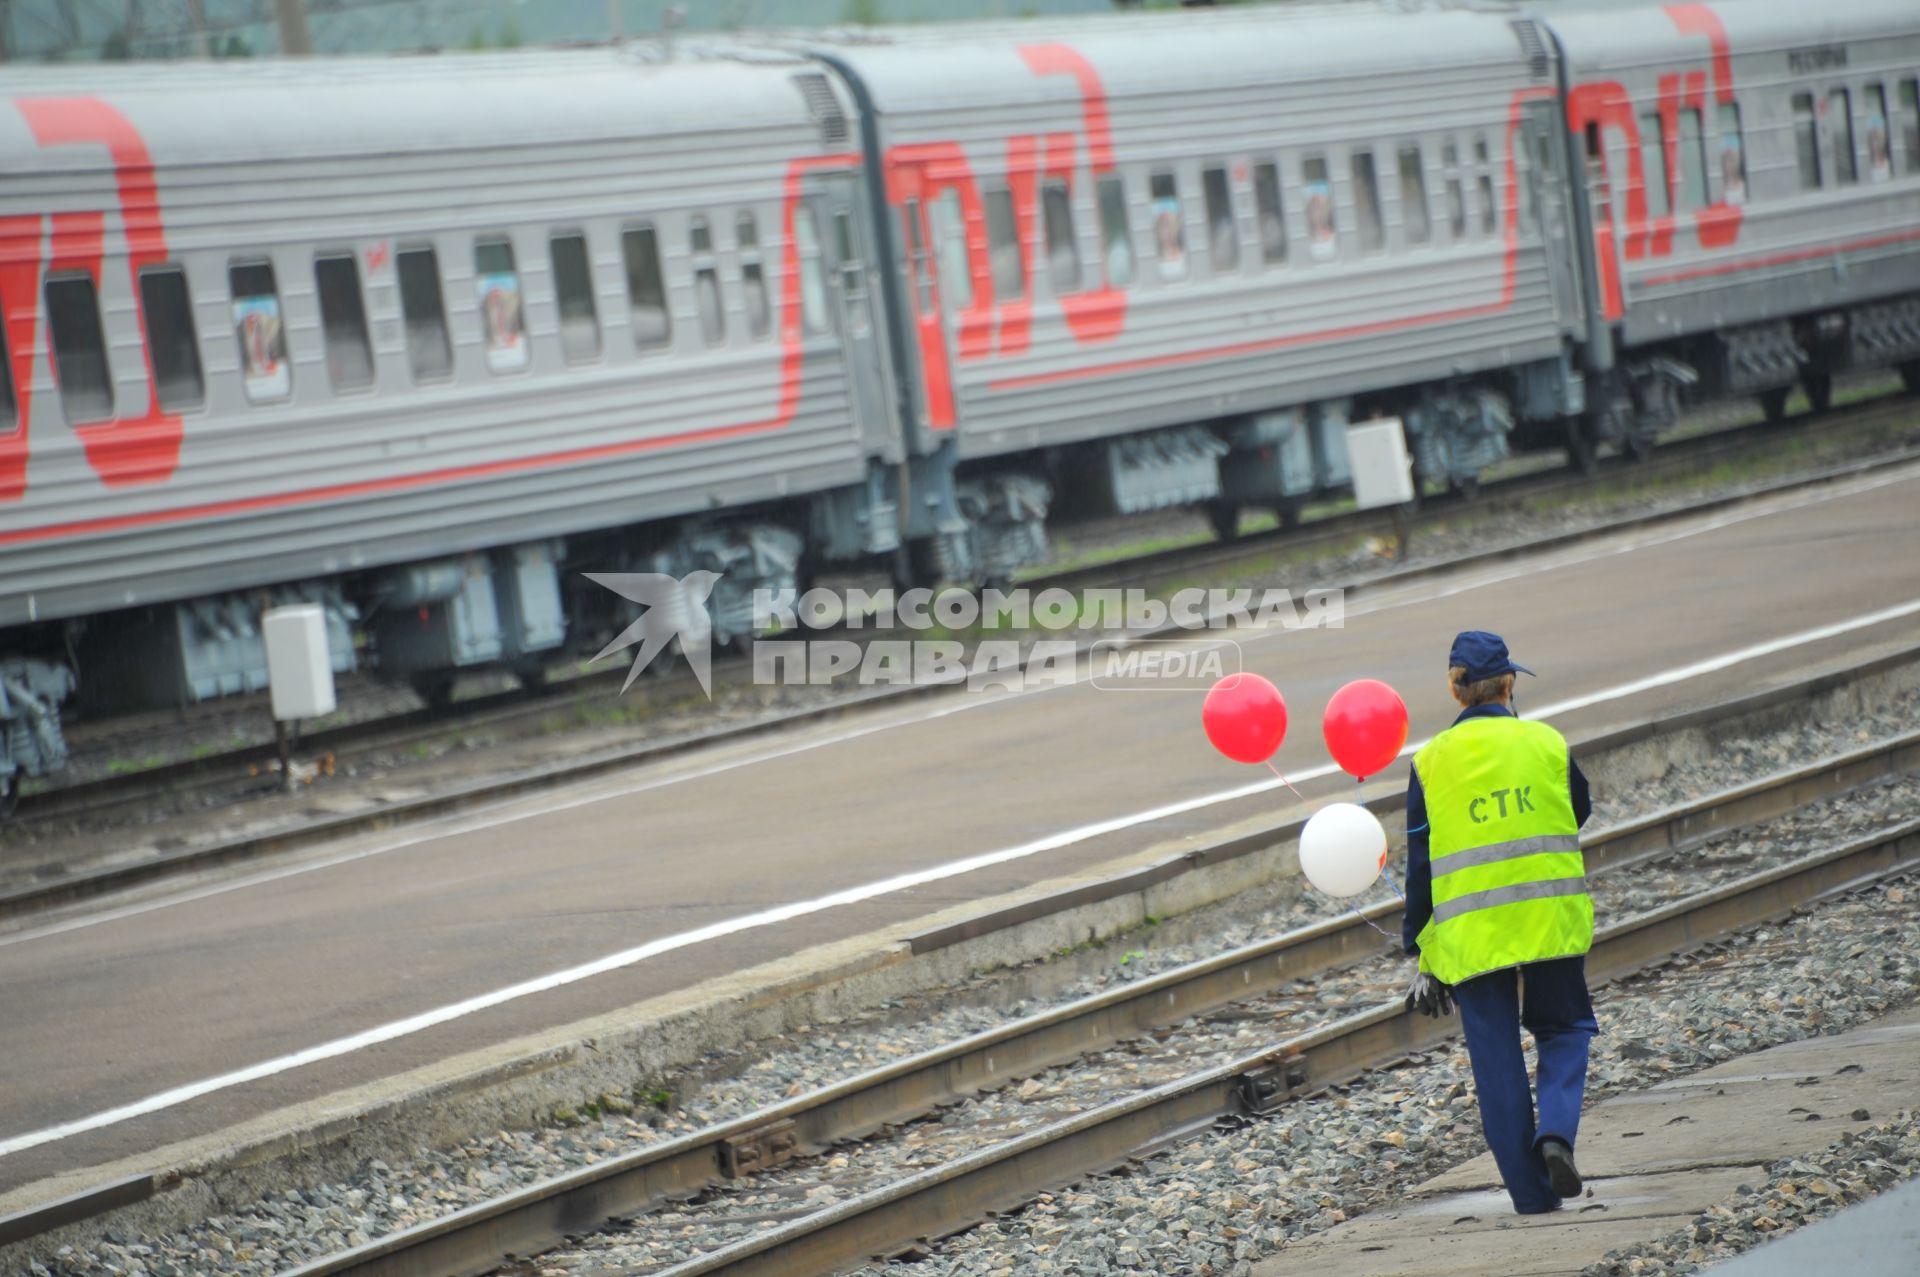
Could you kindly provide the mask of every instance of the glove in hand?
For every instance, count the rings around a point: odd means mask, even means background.
[[[1451,988],[1428,973],[1418,972],[1403,999],[1409,1011],[1416,1010],[1432,1019],[1452,1014],[1453,1002]]]

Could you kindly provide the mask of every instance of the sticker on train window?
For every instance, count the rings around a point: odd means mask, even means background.
[[[291,370],[287,357],[285,334],[272,266],[260,263],[230,266],[231,314],[240,352],[243,387],[249,400],[256,403],[286,399],[291,389]]]
[[[1184,226],[1182,206],[1178,197],[1174,175],[1167,173],[1153,175],[1150,180],[1150,192],[1159,275],[1168,279],[1183,278],[1186,272]]]
[[[1315,259],[1324,260],[1334,257],[1337,251],[1337,237],[1334,200],[1325,159],[1317,156],[1304,159],[1302,167],[1302,190],[1309,235],[1309,252]]]
[[[496,372],[513,371],[527,367],[530,356],[524,326],[524,308],[511,246],[506,240],[478,241],[475,246],[475,291],[480,314],[489,367]]]
[[[1885,89],[1883,85],[1869,85],[1865,91],[1867,145],[1869,180],[1876,182],[1889,180],[1892,176],[1892,152]]]
[[[1719,107],[1720,137],[1720,168],[1722,180],[1722,200],[1729,205],[1743,205],[1746,201],[1746,181],[1739,106],[1734,103],[1725,103]]]

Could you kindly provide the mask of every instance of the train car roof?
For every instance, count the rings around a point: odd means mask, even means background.
[[[1802,0],[1714,0],[1702,6],[1720,20],[1734,54],[1790,50],[1920,33],[1920,7],[1912,0],[1846,0],[1842,3],[1812,4]],[[1535,15],[1559,37],[1571,67],[1586,72],[1623,69],[1673,60],[1677,39],[1702,38],[1683,35],[1665,4],[1577,0],[1536,6]]]
[[[1008,51],[1035,44],[1064,43],[1096,66],[1109,96],[1294,81],[1314,81],[1527,62],[1510,23],[1523,12],[1512,5],[1347,3],[1133,13],[1047,20],[1006,21],[816,33],[797,41],[849,67],[867,86],[879,112],[939,110],[982,100],[1008,105],[1057,97],[1058,80],[1036,76]]]
[[[803,126],[814,120],[794,76],[822,69],[803,57],[765,49],[745,57],[688,48],[664,59],[654,45],[478,54],[8,67],[4,96],[16,108],[35,99],[61,99],[60,114],[71,113],[73,99],[95,99],[130,121],[156,162],[171,165],[208,161],[284,160],[345,154],[430,152],[480,143],[500,147]],[[98,167],[87,146],[39,146],[21,110],[0,111],[0,167],[41,172]]]

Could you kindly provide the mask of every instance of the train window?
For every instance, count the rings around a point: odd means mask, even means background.
[[[1431,240],[1431,222],[1427,203],[1421,150],[1418,145],[1402,146],[1399,152],[1400,191],[1406,235],[1410,243],[1424,244]]]
[[[17,405],[13,382],[11,361],[7,345],[4,301],[0,299],[0,429],[10,429],[17,425],[18,417]]]
[[[1497,216],[1494,181],[1491,174],[1488,142],[1483,136],[1474,141],[1474,159],[1478,169],[1477,186],[1483,234],[1492,235],[1497,228]]]
[[[1284,262],[1287,254],[1287,237],[1278,164],[1268,161],[1256,164],[1253,170],[1257,228],[1263,262],[1270,264]]]
[[[360,389],[373,385],[374,369],[364,306],[355,257],[351,253],[318,255],[315,261],[315,278],[330,380],[337,389]]]
[[[1112,288],[1126,288],[1135,279],[1135,259],[1128,221],[1128,211],[1122,179],[1117,174],[1100,178],[1098,186],[1098,198],[1101,221],[1106,284]]]
[[[1379,183],[1372,150],[1357,150],[1351,157],[1355,211],[1362,251],[1377,251],[1383,247],[1385,240],[1381,209]]]
[[[570,364],[596,360],[601,352],[601,333],[598,321],[587,241],[583,233],[575,231],[556,234],[550,238],[550,254],[557,305],[562,355]]]
[[[750,335],[756,339],[764,338],[771,330],[771,309],[763,262],[760,255],[756,218],[751,212],[741,212],[736,218],[736,238],[741,258],[742,284]]]
[[[1587,185],[1597,224],[1612,224],[1611,190],[1599,125],[1595,122],[1588,122],[1584,132]]]
[[[88,275],[61,275],[46,280],[45,297],[56,379],[65,413],[70,423],[98,422],[113,416],[113,391],[94,279]]]
[[[395,256],[399,292],[411,371],[415,381],[428,381],[448,377],[452,372],[452,353],[435,250],[430,247],[401,249]]]
[[[1655,218],[1667,216],[1670,211],[1670,183],[1666,159],[1664,127],[1661,115],[1657,111],[1643,114],[1641,120],[1640,139],[1643,163],[1643,181],[1647,215]]]
[[[984,200],[991,272],[996,297],[1001,300],[1013,300],[1025,295],[1025,276],[1022,250],[1018,238],[1011,194],[1006,188],[987,191]]]
[[[1880,84],[1871,84],[1864,89],[1864,104],[1866,117],[1868,169],[1869,180],[1877,182],[1890,179],[1892,175],[1892,163],[1890,125],[1885,88]]]
[[[1740,206],[1746,202],[1746,178],[1740,112],[1738,103],[1722,103],[1719,108],[1719,152],[1723,202]]]
[[[474,251],[476,295],[489,367],[495,372],[507,372],[526,368],[531,358],[525,330],[524,309],[512,246],[505,238],[476,240]]]
[[[711,347],[725,342],[725,318],[717,264],[713,255],[711,229],[705,216],[693,216],[689,222],[689,243],[696,301],[703,339]]]
[[[142,272],[140,276],[141,305],[158,403],[161,409],[172,412],[195,408],[204,403],[204,381],[196,331],[184,270],[178,266],[167,266]]]
[[[930,206],[932,232],[939,257],[940,287],[949,307],[957,311],[972,305],[972,282],[964,216],[961,208],[959,191],[948,186]]]
[[[1792,105],[1798,169],[1801,187],[1815,190],[1823,184],[1813,94],[1805,92],[1792,95]]]
[[[671,324],[656,232],[650,224],[624,228],[622,236],[622,247],[631,311],[631,321],[637,347],[665,346],[671,339]]]
[[[113,416],[113,391],[94,279],[88,275],[62,275],[46,280],[45,297],[56,379],[66,417],[73,423],[104,421]]]
[[[819,333],[827,331],[826,294],[821,256],[821,244],[812,208],[803,204],[793,212],[793,230],[800,273],[801,319],[806,332]]]
[[[275,276],[271,263],[233,263],[229,271],[233,323],[240,350],[243,386],[250,402],[259,403],[283,399],[290,393],[291,377]]]
[[[1458,147],[1456,143],[1449,141],[1443,145],[1442,164],[1446,174],[1446,196],[1451,238],[1457,241],[1464,239],[1467,233],[1467,216],[1463,185],[1460,172]]]
[[[1057,297],[1077,292],[1082,288],[1081,262],[1068,189],[1064,181],[1056,179],[1045,183],[1042,189],[1042,207],[1046,249],[1048,257],[1050,286]]]
[[[1207,219],[1209,262],[1215,272],[1227,272],[1238,265],[1238,230],[1232,207],[1231,194],[1227,171],[1222,165],[1202,170],[1203,194]]]
[[[1154,218],[1154,231],[1159,275],[1166,279],[1184,278],[1187,272],[1183,208],[1178,193],[1175,175],[1169,171],[1150,175],[1149,192]]]
[[[1840,186],[1858,182],[1858,174],[1853,123],[1850,104],[1850,90],[1837,87],[1829,92],[1826,112],[1836,181]]]
[[[1316,259],[1326,260],[1335,257],[1337,250],[1336,208],[1331,187],[1327,162],[1323,156],[1313,155],[1302,160],[1302,190],[1309,235],[1309,252]]]
[[[1707,185],[1708,160],[1701,111],[1695,108],[1685,108],[1679,112],[1679,149],[1681,210],[1688,211],[1704,208],[1708,204]]]
[[[1903,152],[1905,170],[1909,175],[1920,174],[1920,79],[1910,78],[1899,85],[1901,148]]]

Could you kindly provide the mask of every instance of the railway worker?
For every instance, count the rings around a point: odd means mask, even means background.
[[[1588,784],[1559,733],[1545,724],[1520,720],[1511,706],[1515,673],[1532,673],[1511,661],[1506,644],[1494,634],[1473,630],[1456,636],[1448,660],[1450,689],[1462,709],[1455,722],[1416,753],[1407,794],[1408,859],[1403,944],[1420,962],[1406,1005],[1432,1017],[1460,1009],[1484,1133],[1517,1213],[1549,1212],[1582,1188],[1573,1156],[1592,1035],[1597,1029],[1584,972],[1584,956],[1591,946],[1594,917],[1576,832],[1591,814]],[[1537,1116],[1520,1039],[1523,1025],[1537,1045]]]

